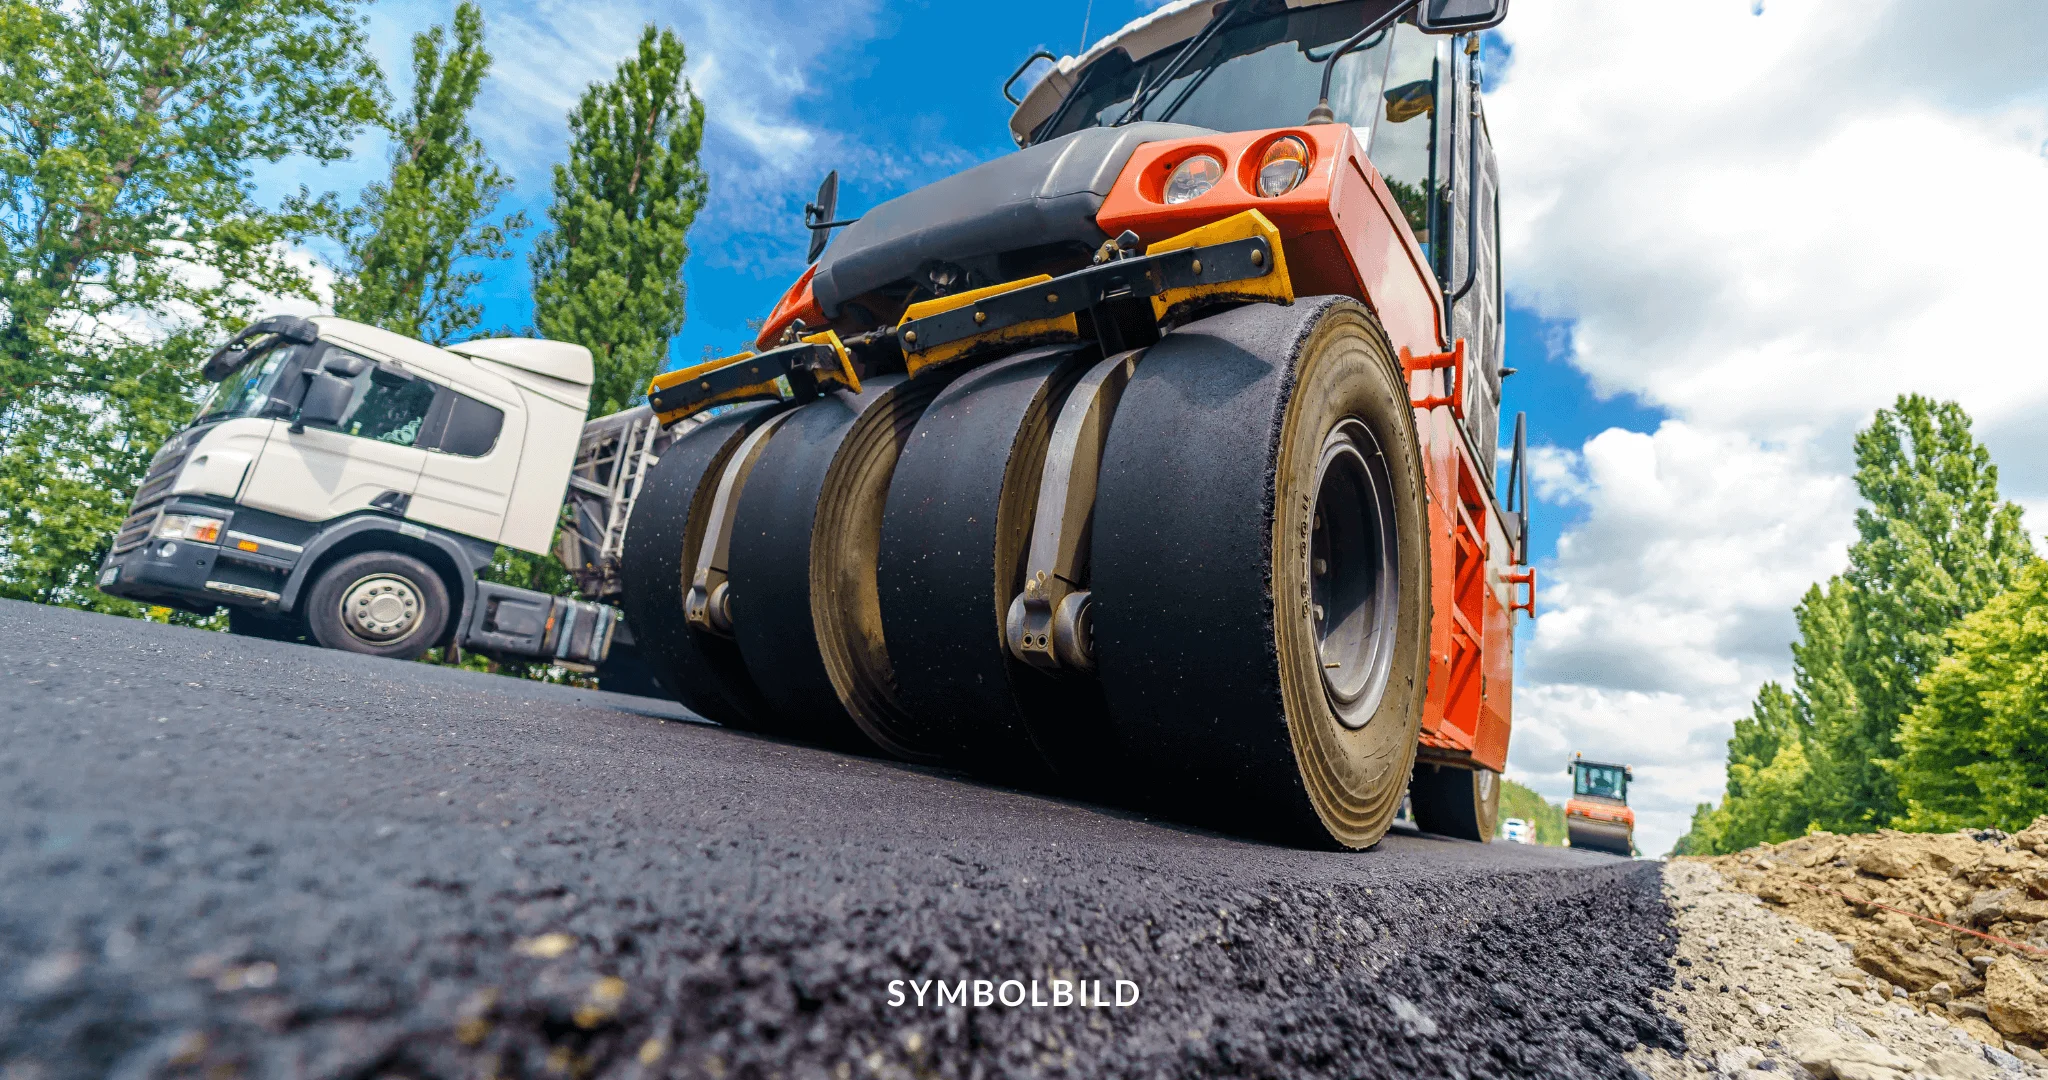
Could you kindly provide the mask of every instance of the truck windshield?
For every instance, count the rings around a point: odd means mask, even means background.
[[[1577,765],[1575,789],[1577,795],[1626,801],[1626,777],[1623,769],[1615,766],[1589,765]]]
[[[1332,50],[1388,7],[1382,0],[1353,0],[1258,17],[1241,16],[1217,32],[1130,120],[1172,121],[1224,132],[1260,130],[1300,124],[1318,100],[1322,69]],[[1428,244],[1428,191],[1432,182],[1437,51],[1435,40],[1402,21],[1340,58],[1332,78],[1330,104],[1338,122],[1351,125],[1401,205],[1419,241]],[[1135,101],[1164,76],[1182,46],[1176,43],[1134,63],[1117,49],[1090,65],[1074,92],[1033,139],[1040,142],[1085,128],[1120,124]]]
[[[309,347],[280,341],[251,358],[238,370],[216,385],[193,422],[197,424],[236,417],[256,415],[264,408],[285,372],[296,366],[294,362]]]

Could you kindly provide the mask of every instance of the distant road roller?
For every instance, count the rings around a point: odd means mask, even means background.
[[[1503,350],[1496,170],[1480,99],[1479,32],[1505,15],[1499,0],[1182,0],[1133,23],[1076,57],[1033,56],[1003,91],[1042,71],[1010,120],[1019,150],[837,222],[836,174],[807,209],[813,260],[766,318],[754,350],[660,375],[649,404],[677,434],[648,473],[624,541],[626,620],[663,684],[693,711],[737,728],[964,769],[1003,781],[1087,795],[1288,843],[1365,849],[1380,840],[1407,794],[1424,830],[1482,841],[1493,835],[1510,730],[1514,612],[1533,609],[1520,415],[1504,480],[1496,476]]]

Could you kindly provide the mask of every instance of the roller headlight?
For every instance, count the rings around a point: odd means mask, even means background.
[[[1180,163],[1169,175],[1164,188],[1163,199],[1166,204],[1178,204],[1193,200],[1210,191],[1224,175],[1224,163],[1216,157],[1208,154],[1197,154]]]
[[[225,524],[223,519],[193,515],[175,514],[165,514],[160,518],[153,535],[158,538],[190,540],[205,543],[217,543]]]
[[[1298,186],[1308,173],[1309,157],[1307,145],[1299,137],[1287,136],[1275,141],[1266,149],[1257,174],[1257,189],[1259,196],[1276,197],[1284,194]]]

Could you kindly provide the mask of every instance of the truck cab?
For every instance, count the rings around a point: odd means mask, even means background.
[[[326,647],[411,659],[438,645],[462,644],[510,656],[549,656],[580,664],[601,658],[609,637],[610,610],[477,581],[500,545],[536,554],[549,548],[581,434],[593,370],[587,348],[539,339],[484,339],[440,348],[347,319],[273,316],[250,326],[208,360],[206,375],[217,384],[193,420],[156,453],[100,572],[99,587],[112,595],[199,612],[225,606],[236,632],[282,638],[305,636]]]

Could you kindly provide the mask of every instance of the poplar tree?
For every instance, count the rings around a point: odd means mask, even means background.
[[[2034,555],[2017,505],[1999,499],[1996,465],[1972,433],[1970,418],[1956,403],[1903,394],[1892,410],[1879,410],[1872,424],[1856,436],[1857,486],[1868,505],[1857,512],[1858,541],[1851,547],[1848,571],[1850,621],[1843,649],[1844,669],[1856,695],[1856,722],[1830,754],[1845,765],[1830,796],[1855,808],[1861,829],[1883,826],[1906,813],[1892,771],[1900,722],[1921,702],[1920,682],[1950,650],[1946,631],[2012,583]]]
[[[468,290],[483,279],[476,268],[457,269],[463,261],[508,258],[507,241],[527,225],[523,215],[515,214],[498,223],[490,220],[512,181],[494,166],[467,121],[492,60],[484,45],[484,22],[477,5],[465,1],[454,12],[452,46],[439,25],[413,37],[413,88],[410,108],[389,127],[394,144],[389,178],[366,189],[361,205],[347,215],[342,238],[348,256],[335,290],[335,314],[442,345],[480,323],[481,305],[468,300]]]
[[[686,234],[707,196],[707,182],[698,162],[704,130],[704,107],[682,76],[686,49],[672,31],[649,25],[634,56],[619,65],[613,80],[590,86],[568,118],[572,138],[567,163],[554,167],[548,231],[539,238],[532,258],[536,326],[545,336],[586,345],[592,352],[597,370],[591,397],[591,415],[618,411],[640,398],[684,321],[683,265],[688,253]]]
[[[356,131],[379,116],[381,76],[368,56],[355,0],[278,0],[256,5],[201,0],[0,0],[0,263],[0,596],[134,611],[92,589],[92,576],[154,447],[192,412],[202,351],[248,317],[256,294],[311,296],[310,282],[287,260],[285,242],[328,227],[331,202],[305,194],[274,208],[255,201],[251,166],[297,156],[321,162],[343,158]]]

